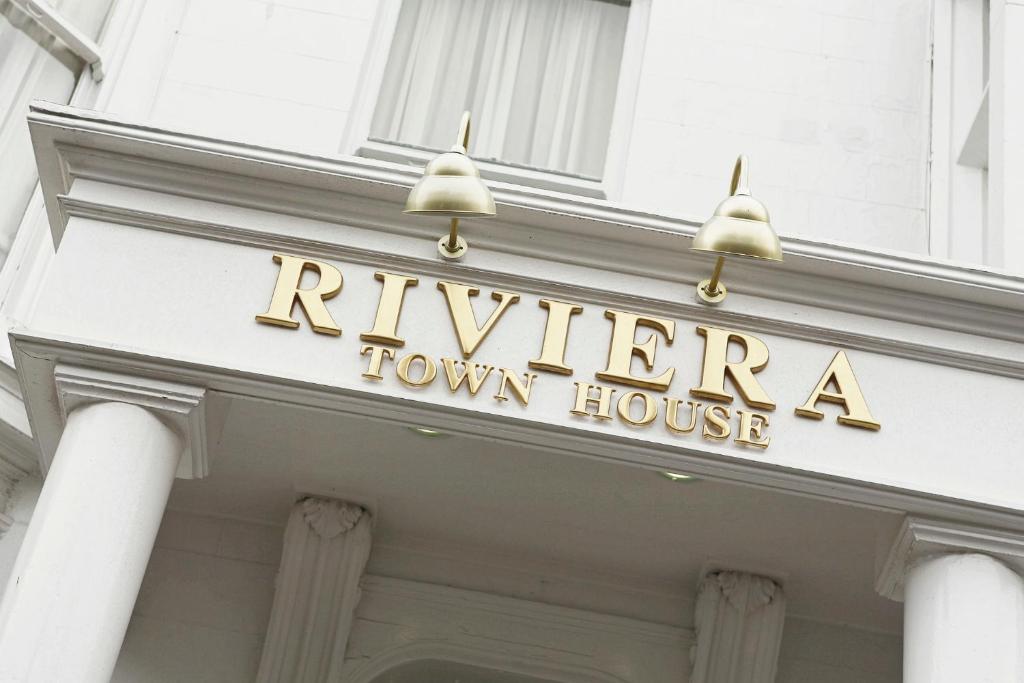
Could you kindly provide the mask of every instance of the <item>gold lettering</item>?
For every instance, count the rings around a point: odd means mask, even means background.
[[[705,350],[703,362],[701,385],[689,391],[694,396],[728,402],[733,402],[733,396],[725,391],[724,385],[726,376],[730,376],[733,382],[746,403],[751,406],[773,411],[776,405],[763,389],[754,377],[754,373],[761,371],[769,362],[769,352],[767,346],[760,340],[752,336],[733,331],[703,326],[697,326],[697,333],[705,337]],[[729,342],[737,342],[744,350],[744,359],[738,362],[727,362]]]
[[[698,416],[698,411],[701,405],[701,402],[685,401],[690,407],[690,415],[689,424],[685,427],[680,427],[678,420],[678,413],[681,400],[676,398],[665,397],[666,407],[666,426],[672,432],[682,434],[691,433],[695,428]]]
[[[583,307],[579,305],[556,300],[542,299],[539,302],[540,307],[547,309],[548,313],[540,357],[529,361],[528,365],[532,368],[567,375],[571,375],[573,371],[571,367],[567,366],[564,361],[571,317],[583,311]]]
[[[632,391],[624,394],[620,397],[617,406],[617,411],[621,419],[627,423],[634,426],[644,426],[650,424],[657,416],[657,405],[651,397],[639,391]],[[639,419],[633,419],[631,415],[631,410],[633,402],[635,398],[640,398],[643,403],[644,411],[643,416]]]
[[[635,338],[637,327],[642,325],[650,327],[664,334],[667,345],[671,345],[674,337],[675,321],[613,310],[606,310],[605,316],[613,321],[613,328],[606,370],[595,373],[598,379],[617,382],[637,387],[663,391],[667,390],[674,374],[676,368],[670,368],[657,377],[644,378],[631,375],[631,364],[634,356],[639,356],[643,361],[648,371],[653,370],[656,347],[656,337],[652,333],[644,343],[637,343]]]
[[[838,351],[805,404],[795,409],[796,415],[820,420],[824,418],[824,413],[816,408],[817,401],[825,401],[843,406],[846,413],[837,417],[837,423],[878,431],[882,426],[871,415],[851,365],[844,351]],[[829,391],[833,386],[836,391]]]
[[[262,323],[280,326],[294,329],[299,327],[299,322],[290,316],[297,300],[300,304],[315,332],[336,336],[341,335],[341,331],[326,308],[324,301],[337,295],[341,289],[343,280],[341,272],[335,267],[323,262],[280,254],[273,254],[274,262],[280,264],[279,274],[268,310],[264,313],[256,316],[256,320]],[[319,280],[315,286],[309,289],[299,289],[303,273],[308,269],[319,273]]]
[[[369,345],[362,345],[360,355],[371,354],[369,364],[367,371],[362,374],[363,378],[379,381],[383,379],[380,371],[384,356],[394,361],[395,355],[395,350],[379,346]]]
[[[451,282],[439,281],[438,288],[444,293],[463,357],[469,359],[483,340],[487,337],[494,325],[508,307],[519,300],[519,294],[494,290],[491,297],[499,303],[482,327],[478,326],[470,298],[478,295],[480,290],[476,287]]]
[[[731,427],[728,421],[731,416],[731,410],[728,406],[713,405],[707,407],[704,412],[705,423],[703,427],[702,434],[705,439],[721,441],[728,439],[731,433]],[[709,428],[709,424],[717,428],[717,431]]]
[[[529,372],[523,374],[526,379],[525,385],[521,383],[517,375],[513,372],[505,368],[500,368],[501,376],[499,391],[494,396],[495,400],[505,401],[509,400],[505,394],[506,387],[511,388],[512,392],[523,406],[527,406],[531,395],[533,382],[537,375]]]
[[[379,271],[375,273],[375,278],[383,283],[374,323],[370,331],[360,334],[360,340],[393,345],[401,347],[405,345],[405,340],[397,336],[397,329],[405,292],[407,287],[418,285],[418,278]]]
[[[436,366],[433,360],[423,354],[418,353],[414,353],[405,356],[397,362],[396,372],[400,380],[409,387],[420,387],[428,385],[433,381],[436,375]],[[419,379],[414,380],[411,376],[410,372],[412,364],[417,361],[421,361],[423,367],[423,371]]]
[[[736,439],[736,443],[763,449],[767,449],[771,441],[770,437],[766,437],[762,438],[762,433],[769,425],[769,420],[768,416],[759,413],[741,410],[737,410],[740,418],[739,434]]]
[[[455,393],[462,384],[466,382],[471,395],[476,395],[485,380],[494,367],[487,365],[479,365],[471,361],[459,361],[449,358],[441,359],[451,392]],[[456,363],[463,363],[463,368],[460,375],[456,368]],[[482,375],[478,375],[477,368],[483,369]]]
[[[611,397],[615,393],[614,389],[598,385],[593,385],[583,382],[575,382],[576,390],[576,395],[574,407],[570,412],[575,415],[586,416],[592,416],[598,419],[611,420],[610,407]],[[586,409],[590,403],[597,404],[597,411],[592,414]],[[595,389],[599,391],[597,397],[591,396],[591,391]]]

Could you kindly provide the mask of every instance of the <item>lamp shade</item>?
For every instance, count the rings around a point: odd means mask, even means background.
[[[428,214],[448,216],[452,218],[495,215],[496,209],[491,193],[481,179],[479,171],[468,155],[471,115],[467,110],[462,117],[457,142],[448,152],[444,152],[427,164],[423,176],[413,188],[408,196],[404,212],[412,214]]]
[[[427,164],[423,176],[412,189],[408,197],[404,212],[412,214],[430,214],[456,217],[493,216],[496,211],[492,195],[481,179],[479,172],[472,160],[459,148],[443,153]]]
[[[722,255],[732,255],[776,261],[782,261],[783,257],[780,241],[771,225],[767,209],[760,201],[752,197],[746,181],[746,159],[741,155],[735,166],[731,188],[731,195],[719,204],[713,216],[697,231],[690,249]]]

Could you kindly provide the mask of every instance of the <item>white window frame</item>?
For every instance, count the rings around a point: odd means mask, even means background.
[[[1024,44],[1015,38],[1024,30],[1024,5],[1017,0],[989,0],[987,84],[982,75],[982,21],[984,0],[933,0],[931,154],[929,168],[929,245],[932,256],[979,264],[1024,274],[1024,207],[1018,200],[1024,158],[1024,94]]]
[[[619,199],[624,182],[624,173],[634,121],[635,106],[648,30],[651,0],[633,0],[630,4],[609,140],[602,177],[597,179],[491,161],[477,161],[481,174],[487,179],[603,199]],[[379,3],[356,94],[339,151],[345,154],[423,166],[438,152],[399,143],[374,140],[370,134],[373,115],[378,101],[401,7],[402,0],[383,0]]]
[[[48,3],[40,0],[10,0],[13,4],[49,33],[54,36],[70,49],[83,63],[91,68],[92,76],[95,81],[101,81],[103,77],[103,69],[102,56],[98,45]]]
[[[989,129],[988,84],[983,81],[982,0],[934,0],[932,22],[932,56],[931,129],[929,175],[929,249],[933,256],[981,263],[985,261],[987,197],[988,137]]]

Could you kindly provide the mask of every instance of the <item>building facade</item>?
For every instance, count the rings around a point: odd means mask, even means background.
[[[1016,0],[260,0],[0,0],[0,323],[0,532],[0,681],[460,683],[896,683],[1024,681],[1024,425],[1024,204],[1024,6]],[[725,257],[723,301],[697,296],[717,262],[690,247],[729,189],[729,173],[742,153],[751,173],[731,183],[751,219],[762,201],[781,240],[782,262]],[[447,259],[448,217],[402,213],[427,163],[464,137],[496,209],[458,222],[465,254]]]

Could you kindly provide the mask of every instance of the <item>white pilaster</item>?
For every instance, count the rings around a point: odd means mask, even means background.
[[[113,671],[182,453],[184,440],[172,424],[201,410],[203,390],[175,385],[177,394],[162,394],[164,383],[149,384],[147,380],[104,373],[105,381],[118,383],[119,402],[105,400],[90,388],[91,370],[61,367],[62,376],[76,381],[57,384],[62,403],[69,411],[62,434],[0,606],[0,681],[26,683],[73,680],[77,683],[107,683]]]
[[[775,677],[785,615],[785,596],[780,586],[772,579],[742,572],[720,571],[708,574],[702,582],[696,605],[695,622],[697,642],[692,655],[693,670],[690,679],[691,683],[772,683]]]
[[[1024,536],[1008,532],[914,518],[907,518],[880,573],[876,587],[881,594],[904,602],[904,683],[950,683],[962,681],[989,681],[999,683],[1024,680],[1024,580],[1019,573],[1024,560]]]
[[[355,609],[360,596],[359,582],[368,559],[371,545],[371,519],[369,513],[357,505],[318,497],[307,497],[296,503],[285,531],[284,546],[272,611],[257,678],[258,683],[322,683],[339,680]]]

